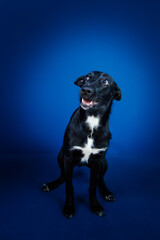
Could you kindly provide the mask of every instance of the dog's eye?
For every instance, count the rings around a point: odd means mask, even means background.
[[[104,79],[106,80],[102,80],[102,84],[103,82],[106,86],[107,85],[109,84],[108,80]]]

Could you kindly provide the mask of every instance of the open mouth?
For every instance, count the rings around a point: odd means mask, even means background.
[[[82,108],[86,109],[94,106],[98,104],[98,102],[94,101],[87,100],[83,98],[82,97],[82,101],[81,104]]]

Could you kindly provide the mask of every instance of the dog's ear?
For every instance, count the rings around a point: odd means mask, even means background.
[[[115,91],[114,96],[113,98],[118,101],[122,100],[121,99],[122,94],[120,89],[116,83],[114,82]]]
[[[85,80],[85,76],[82,76],[78,78],[74,83],[76,85],[80,87],[80,89],[83,85]]]

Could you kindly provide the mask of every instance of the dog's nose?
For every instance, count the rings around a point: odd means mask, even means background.
[[[82,94],[85,94],[91,96],[93,93],[93,89],[89,87],[83,87],[81,90]]]

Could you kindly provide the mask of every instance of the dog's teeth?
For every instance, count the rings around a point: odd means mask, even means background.
[[[90,107],[96,105],[98,103],[95,101],[89,101],[82,98],[82,104],[84,104],[86,106]]]

